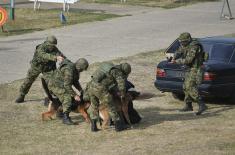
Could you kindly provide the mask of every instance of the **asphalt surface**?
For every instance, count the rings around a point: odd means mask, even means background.
[[[202,3],[190,6],[167,10],[156,8],[152,8],[116,5],[103,5],[93,4],[89,5],[80,3],[72,6],[72,8],[87,9],[93,9],[105,11],[110,13],[125,14],[130,14],[133,16],[128,16],[112,19],[111,20],[87,23],[43,31],[22,35],[0,38],[0,83],[9,82],[18,79],[24,78],[29,67],[29,63],[32,58],[36,45],[42,42],[49,35],[54,34],[58,39],[58,48],[69,58],[74,61],[81,57],[87,58],[91,63],[101,61],[108,60],[120,57],[130,56],[141,52],[145,52],[165,48],[181,33],[186,31],[191,33],[193,37],[201,37],[214,36],[235,33],[234,24],[235,26],[235,20],[220,20],[219,16],[221,11],[222,2],[211,2],[207,3]],[[60,7],[60,5],[47,4],[43,4],[41,8],[47,8]],[[33,7],[32,3],[19,5],[16,7]],[[231,1],[230,3],[232,11],[235,10],[235,1]]]

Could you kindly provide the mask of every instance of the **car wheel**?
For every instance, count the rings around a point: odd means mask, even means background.
[[[176,99],[183,101],[185,96],[184,94],[177,93],[173,93],[172,91],[172,96]]]

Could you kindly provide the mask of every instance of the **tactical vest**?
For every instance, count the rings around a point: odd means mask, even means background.
[[[190,44],[189,46],[191,47],[192,46],[198,46],[200,47],[196,54],[195,58],[192,64],[192,67],[196,68],[200,68],[203,64],[204,61],[206,61],[206,54],[203,49],[202,45],[196,40],[193,40]]]
[[[92,78],[95,82],[100,82],[104,79],[106,78],[110,78],[110,74],[109,76],[110,71],[116,66],[112,63],[102,63],[98,69],[93,73]]]

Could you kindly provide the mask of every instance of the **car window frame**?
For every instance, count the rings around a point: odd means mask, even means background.
[[[233,52],[228,63],[235,63],[235,62],[231,62],[235,52],[235,44],[231,44],[234,46]]]
[[[169,50],[178,40],[179,39],[175,39],[165,51],[165,54],[168,53],[175,53],[175,51],[173,52],[174,51],[170,52],[169,51]]]

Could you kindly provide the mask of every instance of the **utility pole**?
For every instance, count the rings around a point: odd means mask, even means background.
[[[221,13],[221,18],[232,19],[233,19],[232,14],[230,7],[229,1],[228,0],[224,0]],[[226,3],[228,9],[229,15],[225,15],[224,13],[224,9]]]
[[[14,20],[15,18],[15,0],[10,0],[10,15],[9,15],[11,20]]]

